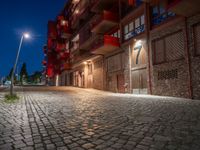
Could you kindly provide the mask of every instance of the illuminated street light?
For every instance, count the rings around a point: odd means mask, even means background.
[[[26,38],[30,38],[30,37],[29,33],[25,33],[22,35]]]
[[[10,91],[10,95],[13,95],[13,89],[14,75],[18,61],[19,55],[21,50],[22,42],[23,44],[23,39],[26,38],[26,39],[30,37],[31,36],[27,33],[23,33],[21,37],[20,43],[19,46],[17,53],[17,54],[14,66],[12,71],[11,80]]]

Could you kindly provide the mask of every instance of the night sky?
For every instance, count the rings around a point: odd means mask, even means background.
[[[51,19],[55,19],[57,14],[63,9],[64,5],[67,0],[1,0],[0,5],[0,16],[1,20],[0,29],[1,38],[0,43],[0,77],[7,76],[14,63],[21,36],[23,32],[28,32],[32,35],[30,39],[24,39],[19,60],[18,67],[19,68],[21,67],[23,62],[26,62],[29,74],[33,73],[34,71],[38,71],[42,70],[42,65],[41,63],[44,57],[42,48],[46,41],[47,29],[47,22]]]

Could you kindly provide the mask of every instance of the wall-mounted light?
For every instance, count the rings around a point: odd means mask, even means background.
[[[78,0],[73,0],[73,3],[78,3],[80,1]]]
[[[75,9],[75,14],[78,14],[79,12],[78,8],[76,11]]]
[[[134,48],[135,47],[141,47],[142,45],[142,41],[140,40],[136,40]]]

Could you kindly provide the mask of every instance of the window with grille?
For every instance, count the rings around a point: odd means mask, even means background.
[[[198,23],[198,24],[194,26],[194,37],[195,51],[195,55],[200,55],[200,23]]]
[[[174,69],[170,70],[158,71],[158,80],[162,80],[173,79],[177,79],[178,77],[178,69]]]
[[[143,32],[144,32],[145,28],[145,19],[144,15],[142,15],[137,18],[135,18],[135,19],[124,26],[124,40],[127,40]]]
[[[184,35],[182,31],[179,31],[174,33],[156,40],[154,40],[152,44],[153,45],[152,49],[153,47],[154,60],[154,64],[158,64],[166,62],[168,62],[184,58]]]
[[[150,21],[152,21],[152,25],[158,25],[162,23],[170,18],[174,17],[176,14],[172,12],[169,12],[167,9],[167,3],[165,1],[161,1],[158,5],[152,6],[151,11],[152,20]]]

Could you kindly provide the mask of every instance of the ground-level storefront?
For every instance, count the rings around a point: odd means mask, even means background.
[[[199,99],[200,95],[199,84],[200,86],[200,56],[200,48],[199,44],[200,38],[200,15],[196,15],[188,18],[179,17],[173,20],[168,23],[151,30],[148,39],[146,32],[122,44],[121,47],[111,54],[107,55],[99,55],[89,58],[78,64],[73,65],[72,69],[63,73],[58,77],[54,77],[51,84],[57,85],[57,81],[59,80],[61,85],[65,86],[70,85],[79,87],[100,89],[115,92],[123,93],[146,94],[192,98]]]

